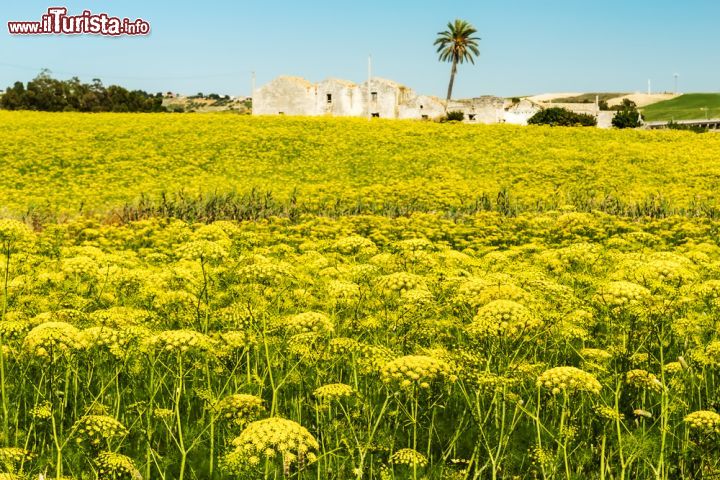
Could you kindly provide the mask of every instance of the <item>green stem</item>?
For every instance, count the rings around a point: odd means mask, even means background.
[[[179,353],[178,356],[178,376],[179,382],[176,393],[175,412],[178,434],[178,441],[181,457],[180,470],[178,480],[183,480],[186,464],[187,452],[185,448],[184,442],[180,409],[181,396],[183,391],[184,377],[182,357]]]
[[[537,447],[540,452],[542,448],[542,440],[540,418],[541,392],[540,387],[537,387],[536,408],[535,420],[536,430],[536,435]],[[543,479],[547,478],[544,466],[544,462],[540,462],[540,467]]]
[[[568,395],[564,390],[563,395],[563,403],[561,412],[559,434],[562,439],[562,444],[561,446],[563,454],[563,459],[566,476],[567,480],[571,480],[567,450],[568,435],[564,431],[565,422],[567,414],[566,412],[567,408]]]
[[[0,335],[0,394],[2,398],[3,426],[3,442],[9,442],[9,409],[6,388],[6,382],[4,344],[2,337]],[[6,249],[4,285],[4,295],[2,311],[2,319],[4,322],[6,316],[8,301],[8,295],[9,273],[11,253],[10,245],[6,243]]]
[[[208,478],[211,479],[213,478],[214,464],[214,456],[215,430],[214,426],[216,421],[214,413],[210,413],[210,443],[209,450],[210,448],[209,457],[209,473]]]
[[[56,478],[61,479],[63,471],[62,464],[62,447],[60,443],[57,431],[57,428],[54,411],[51,415],[51,420],[53,439],[56,449]]]

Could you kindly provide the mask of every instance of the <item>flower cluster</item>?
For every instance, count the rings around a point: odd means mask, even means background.
[[[237,425],[242,425],[251,419],[255,417],[264,411],[263,402],[261,398],[254,395],[246,394],[234,394],[225,397],[219,401],[214,406],[215,410],[219,413],[222,418],[229,422],[233,422]]]
[[[315,453],[319,448],[318,442],[308,430],[294,421],[281,418],[275,417],[252,422],[232,441],[233,450],[228,460],[231,468],[240,466],[232,464],[243,463],[252,466],[259,465],[261,458],[272,459],[278,457],[282,460],[284,465],[290,465],[296,463],[313,463],[317,458]]]
[[[373,254],[378,248],[372,240],[356,235],[345,237],[339,239],[334,243],[333,248],[338,252],[344,255]]]
[[[524,306],[511,300],[494,300],[479,309],[472,322],[467,328],[469,333],[476,336],[515,339],[541,328],[544,322],[537,318]]]
[[[215,241],[204,239],[195,239],[183,245],[179,248],[179,252],[184,258],[193,259],[215,263],[220,261],[228,255],[228,242]]]
[[[532,303],[533,301],[532,295],[522,288],[512,283],[501,283],[486,286],[479,291],[475,298],[470,301],[471,305],[476,306],[482,306],[497,300],[510,300],[525,305]]]
[[[402,388],[410,388],[415,385],[425,389],[429,388],[433,382],[446,380],[455,381],[457,377],[453,372],[451,366],[446,361],[426,355],[409,355],[392,360],[385,365],[382,370],[382,380],[387,383],[393,382],[398,384]]]
[[[695,275],[686,265],[674,260],[657,258],[643,264],[635,273],[636,278],[641,279],[647,282],[673,283],[674,284],[684,283],[693,279]]]
[[[163,351],[169,353],[188,353],[197,352],[199,353],[211,350],[213,345],[211,339],[199,332],[192,330],[182,329],[180,330],[170,330],[161,332],[148,339],[149,346],[153,347],[159,351]]]
[[[397,272],[380,278],[380,285],[384,292],[389,293],[401,293],[409,290],[420,289],[426,289],[426,285],[423,278],[421,276],[405,272]]]
[[[52,359],[53,356],[68,354],[80,349],[82,346],[80,332],[77,328],[68,323],[62,322],[47,322],[33,328],[25,337],[23,345],[25,350],[34,356],[48,358]]]
[[[25,223],[12,219],[4,218],[0,220],[0,243],[7,245],[13,250],[17,249],[19,243],[27,242],[31,240],[33,236],[32,232]]]
[[[125,349],[128,343],[128,337],[124,331],[119,331],[113,328],[104,326],[90,327],[81,331],[80,335],[83,345],[87,349],[93,349],[106,350],[118,357],[122,357],[124,353],[127,353]]]
[[[314,390],[313,395],[321,401],[326,402],[334,401],[353,396],[355,393],[354,389],[349,385],[341,383],[334,383],[321,386]]]
[[[599,394],[602,388],[601,384],[593,375],[575,367],[561,366],[548,369],[539,376],[536,383],[538,387],[542,387],[550,390],[552,394],[582,392],[587,392],[595,394]]]
[[[697,352],[696,355],[697,359],[702,363],[708,365],[716,365],[720,364],[720,340],[713,340],[706,345],[703,352]]]
[[[293,315],[286,320],[283,326],[289,334],[305,333],[328,334],[334,332],[334,326],[332,320],[325,314],[317,312],[306,312]]]
[[[244,331],[232,330],[227,330],[219,333],[213,338],[217,340],[215,353],[219,357],[225,357],[242,351],[255,343],[255,339],[250,335]]]
[[[266,285],[274,285],[282,282],[282,281],[291,277],[290,269],[284,264],[272,262],[266,260],[241,267],[238,271],[238,276],[245,281],[249,283],[256,283]]]
[[[359,287],[356,283],[338,280],[333,280],[328,283],[327,290],[329,296],[338,302],[350,302],[358,299],[360,295],[360,291]]]
[[[408,448],[404,448],[393,453],[390,458],[390,463],[400,465],[406,465],[410,467],[425,467],[428,462],[427,457],[413,449]]]
[[[95,460],[98,472],[98,480],[141,480],[142,476],[135,466],[134,463],[130,457],[114,452],[101,452]]]
[[[674,374],[679,373],[684,369],[682,363],[679,361],[675,361],[673,362],[668,362],[668,363],[664,365],[664,371],[669,374]]]
[[[720,414],[713,411],[702,410],[700,411],[696,411],[689,414],[684,418],[685,422],[692,428],[707,434],[708,433],[720,433]]]
[[[0,464],[5,465],[18,465],[33,460],[36,456],[35,454],[23,448],[11,447],[0,448]]]
[[[50,418],[52,414],[52,410],[50,402],[45,401],[41,403],[34,406],[30,411],[30,415],[34,418],[40,420],[46,420]]]
[[[102,442],[111,438],[126,435],[128,432],[124,425],[114,418],[106,415],[87,415],[80,418],[73,427],[77,435],[76,440],[78,443],[85,441],[94,446],[98,446]]]
[[[175,414],[173,410],[165,408],[157,407],[152,412],[154,417],[163,420],[168,420],[172,418]]]
[[[432,293],[428,290],[423,288],[417,288],[413,289],[401,291],[400,298],[402,304],[408,306],[420,306],[427,305],[432,303],[433,299]]]
[[[595,413],[601,418],[608,420],[614,421],[618,421],[624,419],[624,415],[613,408],[603,405],[598,405],[594,407]]]
[[[657,392],[662,391],[663,387],[661,382],[654,374],[642,369],[634,369],[626,372],[626,383],[636,388],[649,390]]]
[[[640,285],[631,282],[623,281],[613,281],[603,286],[598,293],[598,297],[603,304],[613,308],[621,308],[636,305],[648,299],[650,295],[650,291],[646,288]]]
[[[602,363],[609,361],[613,357],[612,353],[608,352],[607,350],[594,348],[584,348],[579,351],[580,356],[585,360],[593,362]]]
[[[22,320],[5,320],[0,322],[0,336],[4,341],[17,340],[21,338],[29,331],[31,326],[29,322]]]

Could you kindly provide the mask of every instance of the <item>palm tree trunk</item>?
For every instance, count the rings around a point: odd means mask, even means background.
[[[457,72],[457,58],[454,57],[452,63],[450,80],[448,88],[447,96],[445,106],[445,111],[447,114],[448,105],[451,98],[454,82],[455,76]]]

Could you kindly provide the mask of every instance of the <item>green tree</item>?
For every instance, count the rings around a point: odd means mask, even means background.
[[[7,88],[4,94],[0,98],[0,107],[9,110],[18,110],[24,108],[25,87],[22,82],[16,81],[13,87]]]
[[[463,20],[457,19],[453,22],[448,23],[447,30],[439,33],[434,45],[438,47],[439,60],[443,62],[451,62],[451,73],[445,106],[446,110],[451,97],[458,64],[468,61],[474,65],[474,57],[480,55],[478,44],[480,38],[472,36],[478,32],[471,24]]]
[[[642,116],[638,110],[636,104],[628,99],[624,99],[622,105],[619,106],[618,111],[612,119],[612,125],[617,128],[621,129],[628,128],[636,128],[642,125]]]
[[[27,88],[20,82],[15,82],[14,86],[7,88],[5,92],[0,98],[0,108],[12,110],[67,111],[94,112],[114,111],[151,112],[160,112],[166,110],[162,105],[162,95],[153,95],[141,90],[129,91],[122,87],[113,85],[105,88],[99,79],[94,79],[91,84],[83,83],[76,77],[64,81],[51,78],[49,70],[44,70],[36,77],[27,83]]]

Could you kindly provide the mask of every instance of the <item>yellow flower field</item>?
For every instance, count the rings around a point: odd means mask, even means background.
[[[271,192],[273,210],[285,211],[290,203],[312,213],[347,212],[381,213],[415,211],[473,211],[478,209],[547,210],[570,204],[582,210],[601,209],[614,213],[698,211],[717,213],[720,136],[670,132],[627,132],[584,129],[525,128],[509,126],[463,126],[422,122],[367,121],[362,119],[284,118],[258,118],[230,115],[98,114],[0,112],[0,153],[4,174],[0,182],[0,202],[9,213],[21,214],[33,211],[50,214],[102,211],[137,203],[142,195],[159,204],[161,192],[172,198],[179,192],[192,196],[234,192],[240,196],[254,191],[260,198]]]
[[[558,479],[712,478],[720,474],[720,230],[714,197],[720,136],[670,132],[639,132],[325,119],[251,118],[228,115],[0,113],[0,156],[5,164],[0,193],[5,210],[0,229],[0,479],[147,479],[472,479],[531,478]]]

